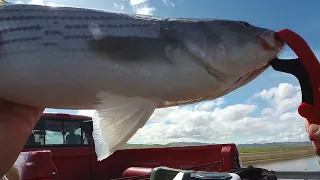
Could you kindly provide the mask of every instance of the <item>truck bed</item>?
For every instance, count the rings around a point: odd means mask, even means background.
[[[233,168],[238,168],[240,164],[238,159],[239,155],[235,144],[219,144],[215,145],[198,146],[180,147],[156,148],[132,149],[126,149],[117,151],[105,160],[99,162],[95,159],[97,158],[94,152],[94,148],[92,148],[92,155],[90,159],[90,147],[44,147],[43,150],[50,150],[52,155],[52,161],[57,169],[59,179],[70,179],[85,180],[90,179],[90,175],[97,180],[114,179],[124,177],[144,175],[148,175],[148,173],[143,174],[139,171],[132,170],[132,167],[145,168],[152,168],[160,166],[165,166],[180,169],[192,169],[206,171],[227,171]],[[24,151],[29,151],[38,150],[40,149],[25,148]]]

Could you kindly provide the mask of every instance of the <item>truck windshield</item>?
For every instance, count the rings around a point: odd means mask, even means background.
[[[35,127],[30,135],[25,147],[29,148],[33,147],[50,146],[88,146],[88,140],[86,134],[83,132],[82,127],[83,121],[79,120],[75,120],[53,119],[49,119],[41,118]]]

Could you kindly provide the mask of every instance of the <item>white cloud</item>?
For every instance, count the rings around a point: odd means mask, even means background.
[[[290,84],[286,83],[282,83],[277,87],[275,87],[267,90],[265,89],[262,91],[254,95],[254,98],[260,98],[268,102],[272,106],[274,115],[279,115],[298,106],[301,102],[302,96],[299,86],[294,86]],[[264,110],[264,114],[265,112],[266,111],[271,111],[267,109]]]
[[[27,4],[41,5],[56,6],[62,6],[51,2],[47,3],[43,3],[45,2],[42,0],[29,0],[31,1],[27,2]],[[24,4],[24,2],[20,1],[16,1],[15,4]]]
[[[136,11],[137,14],[148,15],[152,15],[155,10],[155,8],[151,7],[149,7],[145,6],[147,7],[137,8]]]
[[[43,0],[32,0],[27,3],[29,4],[37,4],[42,5],[43,3],[44,5]]]
[[[152,15],[154,13],[155,9],[154,7],[150,7],[149,4],[148,0],[130,0],[129,2],[132,7],[134,12],[138,14],[147,15]]]
[[[124,5],[119,4],[115,2],[113,4],[115,10],[122,12],[124,9]]]
[[[304,121],[298,114],[296,109],[301,100],[301,93],[299,87],[286,83],[282,83],[276,87],[262,91],[254,96],[254,99],[260,98],[266,102],[269,106],[261,111],[261,116],[256,117],[255,112],[259,114],[257,105],[245,104],[237,104],[224,107],[220,107],[225,100],[221,99],[213,101],[199,103],[192,108],[184,108],[174,107],[163,109],[157,109],[149,120],[149,123],[139,130],[129,142],[134,143],[159,143],[163,144],[167,143],[180,141],[187,142],[193,141],[198,142],[221,143],[226,143],[230,142],[241,143],[292,141],[307,141],[307,135],[304,129]]]
[[[162,0],[165,5],[165,6],[169,6],[173,7],[176,5],[171,1],[173,0]]]
[[[213,110],[214,107],[218,107],[222,105],[224,103],[224,99],[222,98],[218,98],[217,100],[213,101],[207,101],[200,103],[196,104],[194,107],[194,109],[198,110],[202,111],[200,110],[208,111]]]
[[[198,103],[191,106],[175,107],[156,109],[146,125],[142,128],[130,139],[129,143],[144,143],[148,144],[157,143],[163,144],[173,142],[197,142],[220,143],[264,143],[269,142],[308,141],[307,134],[304,129],[304,119],[300,117],[296,109],[301,101],[301,95],[300,88],[291,84],[285,83],[281,83],[276,87],[264,90],[254,95],[254,100],[262,100],[268,105],[259,112],[258,105],[246,104],[237,104],[221,107],[228,102],[224,98]],[[92,116],[95,110],[80,110],[77,114]]]
[[[79,115],[89,116],[92,117],[95,112],[95,110],[80,110],[76,113]]]
[[[143,4],[147,2],[149,0],[130,0],[130,5],[133,6]]]
[[[133,12],[135,12],[137,14],[148,15],[152,15],[156,9],[155,8],[150,6],[148,0],[129,0],[125,2],[130,4],[127,5],[131,5]],[[42,0],[30,0],[27,4],[47,5],[52,6],[63,6],[50,2],[46,3]],[[115,2],[114,1],[112,10],[114,11],[123,12],[125,9],[125,4],[117,2]],[[14,3],[19,4],[25,4],[21,1],[17,1]]]
[[[273,109],[271,108],[266,108],[262,109],[260,113],[262,115],[260,116],[265,116],[269,115],[273,113]]]

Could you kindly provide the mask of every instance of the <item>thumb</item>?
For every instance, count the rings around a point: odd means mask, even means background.
[[[320,125],[314,124],[310,124],[308,128],[309,138],[311,141],[315,141],[320,142]]]

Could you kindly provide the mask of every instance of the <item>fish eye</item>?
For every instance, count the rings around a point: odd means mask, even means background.
[[[251,25],[249,23],[245,22],[241,22],[243,26],[247,29],[251,29]]]

